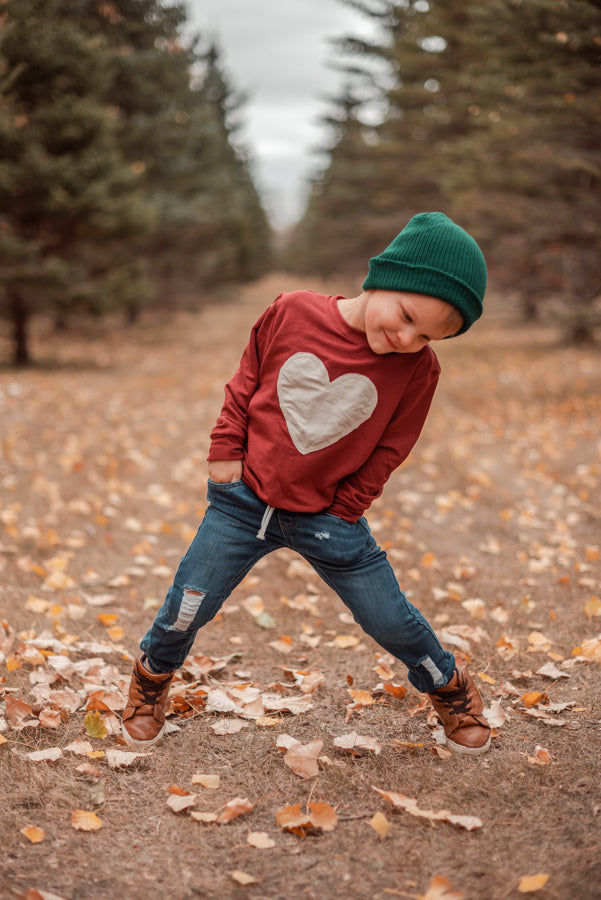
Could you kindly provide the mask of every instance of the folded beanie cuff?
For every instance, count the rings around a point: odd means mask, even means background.
[[[457,309],[463,318],[463,325],[456,334],[463,334],[482,314],[482,302],[480,296],[465,282],[449,273],[430,267],[412,264],[397,260],[387,259],[382,255],[369,260],[369,272],[362,286],[362,290],[378,289],[421,294],[441,299]],[[398,287],[401,282],[402,288]]]

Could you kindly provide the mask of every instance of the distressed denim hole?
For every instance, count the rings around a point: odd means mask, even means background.
[[[187,631],[195,617],[207,592],[201,592],[188,588],[184,589],[184,590],[177,619],[172,628],[178,631]]]

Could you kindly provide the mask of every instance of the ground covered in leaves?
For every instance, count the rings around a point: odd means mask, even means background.
[[[204,510],[208,435],[253,320],[280,289],[300,286],[296,280],[272,277],[220,305],[170,319],[150,317],[130,331],[40,335],[34,348],[40,363],[33,371],[0,370],[0,775],[2,786],[0,897],[108,900],[166,894],[174,898],[217,897],[455,900],[536,897],[586,900],[600,895],[601,827],[599,676],[601,659],[600,482],[601,356],[597,349],[563,348],[552,329],[520,327],[493,314],[463,339],[437,345],[444,373],[427,427],[411,458],[394,476],[368,516],[406,591],[434,624],[446,645],[468,660],[495,729],[490,754],[468,760],[447,753],[435,720],[399,665],[362,634],[342,606],[299,557],[277,552],[252,572],[202,634],[172,689],[168,737],[151,752],[132,754],[120,741],[118,724],[133,657]]]

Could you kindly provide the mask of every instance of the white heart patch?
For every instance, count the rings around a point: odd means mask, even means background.
[[[318,357],[311,353],[299,352],[290,357],[281,368],[277,384],[278,398],[292,441],[299,452],[304,455],[331,445],[357,428],[370,417],[376,406],[378,398],[377,389],[370,379],[358,373],[349,373],[330,381],[326,367]]]

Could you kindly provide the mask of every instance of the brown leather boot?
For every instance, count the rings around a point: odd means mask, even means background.
[[[448,747],[462,754],[477,755],[485,753],[489,749],[491,738],[491,729],[483,713],[483,702],[479,692],[469,672],[464,667],[458,667],[448,684],[428,695],[443,726]]]
[[[143,664],[144,657],[135,661],[129,691],[129,698],[122,717],[122,734],[127,744],[135,748],[145,748],[153,745],[162,737],[165,727],[165,715],[168,699],[169,688],[174,673],[160,674],[153,674],[147,670]]]

